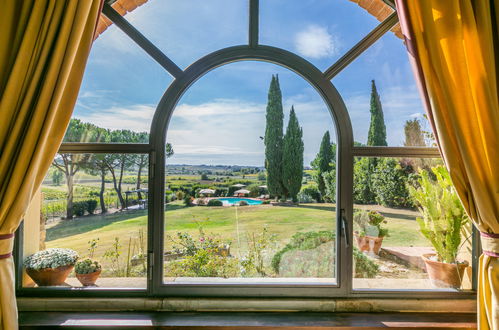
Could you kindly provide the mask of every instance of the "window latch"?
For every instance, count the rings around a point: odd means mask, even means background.
[[[347,248],[350,247],[350,239],[348,227],[348,222],[345,215],[345,210],[341,208],[340,213],[342,226],[342,230],[345,240],[346,246]]]

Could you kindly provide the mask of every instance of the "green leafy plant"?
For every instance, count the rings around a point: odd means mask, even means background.
[[[360,210],[355,212],[353,218],[354,222],[359,226],[360,230],[360,236],[366,236],[382,237],[389,236],[387,228],[382,227],[382,224],[386,224],[387,222],[382,214],[376,211],[368,211]]]
[[[219,200],[215,199],[210,199],[207,204],[207,206],[223,206],[223,202]]]
[[[237,258],[219,255],[218,249],[211,248],[209,249],[199,249],[192,255],[187,256],[182,259],[173,261],[167,264],[165,268],[165,276],[180,277],[236,277],[239,273],[239,262]]]
[[[410,165],[405,165],[393,158],[380,158],[378,160],[371,177],[372,184],[371,188],[375,196],[376,202],[384,206],[391,207],[407,207],[412,208],[414,205],[413,200],[408,190],[407,184],[411,175],[414,173],[413,167]]]
[[[73,213],[77,216],[83,216],[87,207],[87,203],[88,202],[84,201],[73,202]]]
[[[24,261],[24,267],[28,269],[32,269],[37,270],[48,268],[56,268],[65,266],[74,265],[79,257],[77,252],[71,249],[57,248],[50,248],[45,250],[39,251],[27,257]]]
[[[123,276],[125,272],[124,268],[121,263],[120,259],[121,253],[121,244],[118,237],[115,237],[114,241],[112,245],[109,249],[105,251],[104,256],[104,258],[108,259],[110,261],[111,265],[111,273],[115,276]]]
[[[282,256],[287,252],[293,250],[306,250],[313,249],[317,247],[322,244],[329,242],[335,239],[335,234],[331,231],[320,231],[318,232],[299,232],[294,234],[291,238],[290,242],[273,256],[271,263],[273,269],[277,274],[279,271],[279,267],[281,260]]]
[[[355,267],[355,278],[374,278],[379,272],[379,266],[369,257],[360,251],[355,247],[354,247],[353,251],[353,255]]]
[[[94,214],[94,212],[97,207],[97,201],[93,199],[90,199],[85,201],[86,203],[86,209],[89,214]]]
[[[248,206],[249,205],[247,201],[243,200],[242,199],[239,203],[239,206]]]
[[[75,266],[75,273],[80,274],[90,274],[95,272],[101,270],[101,266],[99,262],[95,260],[93,260],[89,258],[85,258],[85,259],[78,261]]]
[[[457,254],[461,243],[461,229],[469,220],[459,199],[451,180],[450,175],[444,166],[438,166],[431,169],[435,179],[433,179],[428,171],[420,170],[420,177],[418,181],[419,187],[410,187],[410,192],[417,203],[420,211],[423,217],[417,219],[421,232],[432,244],[437,254],[438,260],[447,263],[455,263]]]
[[[95,251],[98,245],[99,239],[98,237],[97,239],[93,239],[89,241],[88,242],[89,246],[87,250],[89,251],[89,258],[93,258]]]
[[[269,272],[268,268],[265,264],[268,252],[272,250],[275,246],[277,238],[277,234],[271,234],[265,225],[260,233],[247,233],[248,253],[241,261],[242,271],[245,276],[250,276],[256,274],[260,276],[267,276]]]

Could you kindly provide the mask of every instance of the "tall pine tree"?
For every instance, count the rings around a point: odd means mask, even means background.
[[[266,111],[266,127],[264,140],[265,148],[265,165],[267,172],[267,184],[270,194],[278,198],[284,195],[284,190],[282,177],[283,141],[283,119],[284,119],[282,103],[282,96],[279,84],[278,76],[272,76],[268,94],[268,101]]]
[[[303,174],[303,162],[304,144],[302,139],[303,133],[295,113],[294,107],[292,105],[290,113],[289,120],[284,139],[283,156],[283,180],[285,191],[285,196],[292,198],[294,202],[297,202],[297,195],[301,189]]]
[[[375,82],[376,81],[372,80],[372,85],[370,105],[371,120],[368,135],[367,146],[387,146],[386,135],[386,129],[383,112],[381,104],[379,95],[376,88]]]

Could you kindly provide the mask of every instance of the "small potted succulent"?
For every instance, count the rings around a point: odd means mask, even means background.
[[[354,235],[356,239],[358,247],[360,251],[378,255],[382,244],[383,238],[388,235],[388,229],[381,226],[387,223],[383,215],[376,211],[357,211],[354,215],[354,222],[359,226],[360,232],[355,230]]]
[[[50,248],[45,250],[39,251],[27,257],[24,261],[24,266],[28,275],[29,275],[38,286],[55,286],[64,284],[67,277],[72,270],[76,262],[79,257],[76,251],[71,249],[59,248]]]
[[[96,281],[101,273],[102,268],[98,261],[94,260],[90,258],[85,258],[85,259],[78,261],[75,266],[75,273],[77,278],[83,286],[94,286]]]

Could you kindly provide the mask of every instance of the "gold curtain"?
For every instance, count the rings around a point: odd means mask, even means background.
[[[498,40],[499,0],[454,0],[450,1],[434,0],[397,0],[396,4],[406,43],[433,128],[443,157],[464,207],[481,233],[483,253],[479,262],[478,319],[480,329],[499,329],[499,116],[498,85],[499,45]]]
[[[33,195],[40,185],[62,140],[74,107],[101,8],[101,0],[0,0],[0,203],[0,329],[17,329],[17,313],[14,283],[14,269],[11,255],[13,242],[12,234],[18,226]]]

